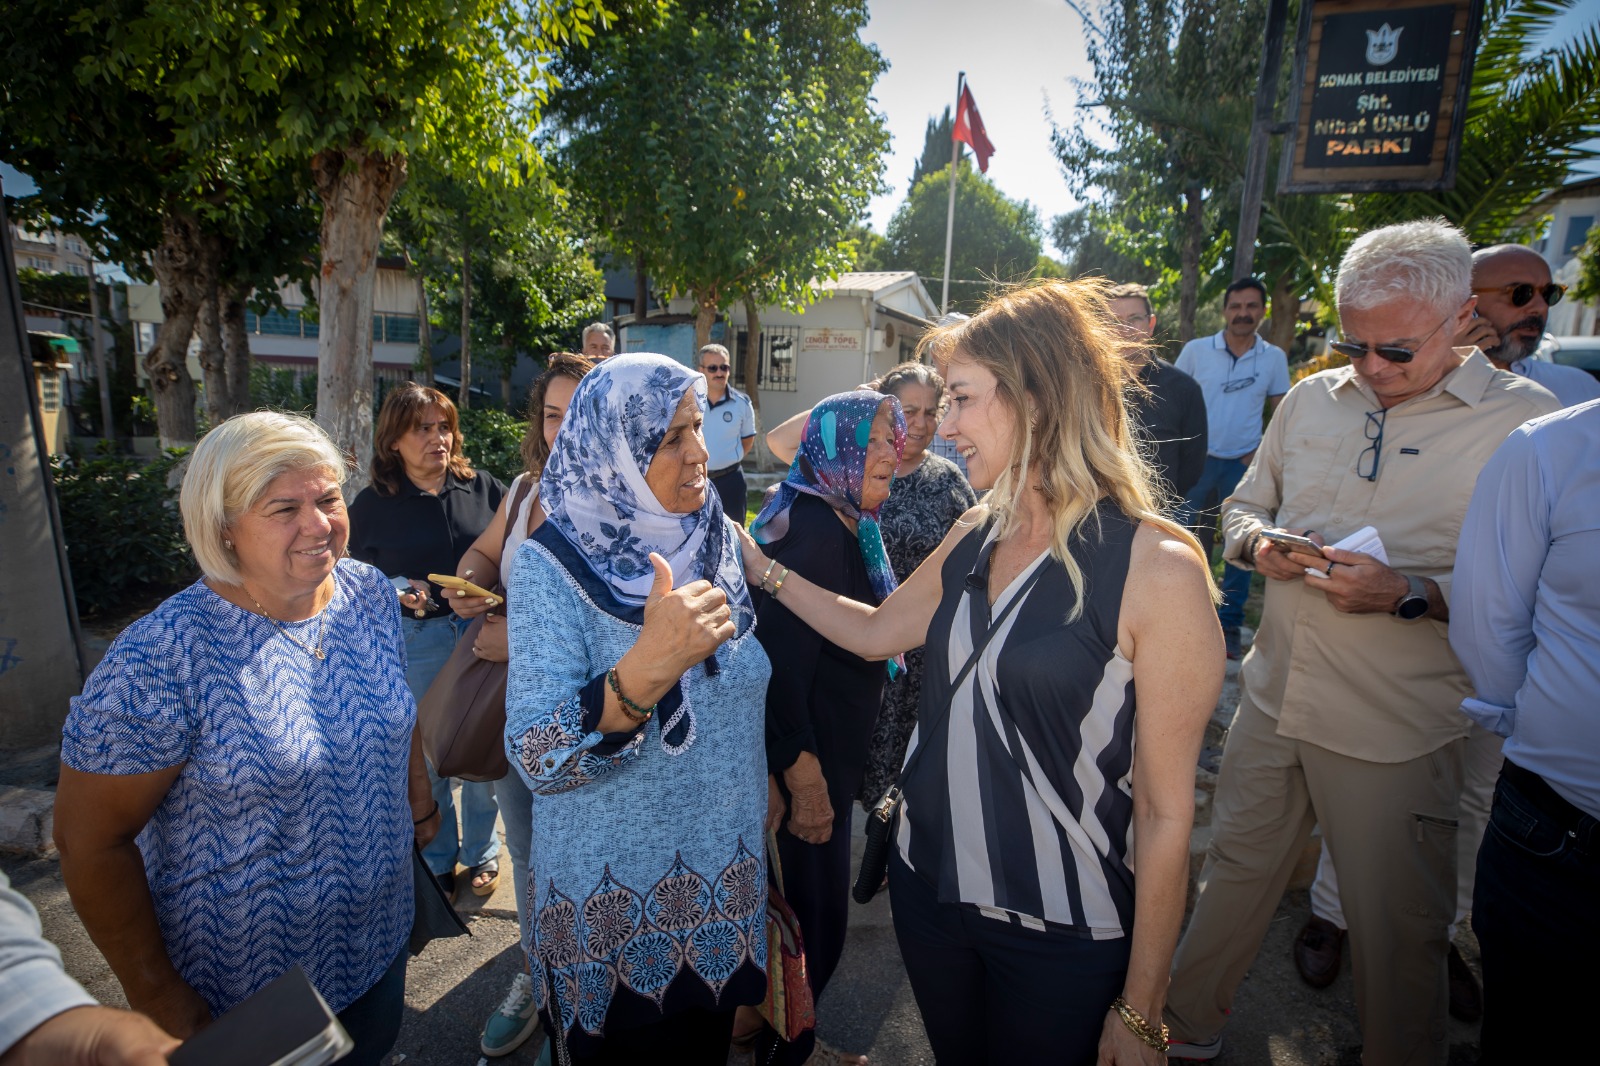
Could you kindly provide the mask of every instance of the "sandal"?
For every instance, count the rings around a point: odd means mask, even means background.
[[[481,897],[486,897],[493,894],[498,884],[499,870],[497,859],[492,858],[486,862],[468,869],[467,874],[468,882],[474,895]],[[485,877],[489,880],[480,883],[480,879]]]
[[[806,1066],[868,1066],[868,1055],[847,1053],[827,1043],[820,1038],[815,1039],[814,1051],[807,1061]]]

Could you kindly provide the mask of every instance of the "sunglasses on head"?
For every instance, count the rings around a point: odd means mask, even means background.
[[[1392,363],[1402,364],[1411,362],[1414,358],[1417,350],[1431,338],[1454,315],[1450,315],[1416,343],[1415,349],[1392,345],[1371,346],[1350,341],[1331,342],[1329,348],[1353,361],[1364,357],[1370,351]]]
[[[1541,287],[1528,282],[1514,284],[1491,287],[1473,288],[1472,293],[1477,294],[1501,293],[1508,296],[1513,306],[1520,308],[1530,303],[1535,294],[1541,295],[1548,307],[1559,303],[1567,290],[1567,286],[1551,282]]]

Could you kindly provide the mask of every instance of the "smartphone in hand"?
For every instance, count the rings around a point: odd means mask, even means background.
[[[1321,548],[1309,538],[1282,530],[1272,529],[1265,529],[1260,534],[1262,538],[1270,541],[1283,551],[1295,551],[1320,558],[1325,558]]]

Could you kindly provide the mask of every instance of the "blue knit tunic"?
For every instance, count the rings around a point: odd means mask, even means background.
[[[692,666],[642,729],[605,735],[595,729],[604,706],[605,674],[639,638],[643,609],[620,604],[559,533],[546,523],[518,549],[508,597],[511,655],[507,703],[509,758],[534,793],[528,927],[524,931],[540,1011],[581,1051],[606,1031],[637,1027],[690,1007],[728,1009],[763,998],[766,960],[764,846],[766,772],[763,743],[764,698],[770,671],[747,608],[734,611],[738,633],[706,664]]]

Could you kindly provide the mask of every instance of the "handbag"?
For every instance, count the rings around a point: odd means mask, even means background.
[[[774,833],[768,832],[767,849],[771,879],[767,900],[766,921],[768,944],[768,980],[765,998],[758,1007],[759,1013],[786,1042],[796,1041],[806,1032],[815,1028],[816,1021],[814,997],[809,982],[802,936],[798,919],[782,895],[783,877]]]
[[[471,934],[422,857],[420,848],[413,842],[414,918],[409,940],[409,953],[416,957],[432,939],[451,938]]]
[[[852,889],[852,897],[859,905],[871,902],[883,884],[886,875],[891,837],[902,798],[901,784],[924,751],[929,747],[935,733],[947,724],[953,698],[1013,609],[1020,604],[1048,566],[1047,562],[1039,565],[990,626],[982,639],[960,670],[949,690],[941,718],[903,765],[900,773],[868,816],[864,833],[865,839],[860,867]],[[976,594],[986,593],[986,581],[978,575],[975,567],[965,580],[965,591]]]
[[[483,616],[473,620],[418,704],[418,724],[424,751],[437,776],[479,782],[497,781],[510,771],[505,748],[507,663],[480,659],[472,650],[485,623]],[[533,485],[526,477],[509,505],[502,557],[520,507]]]

